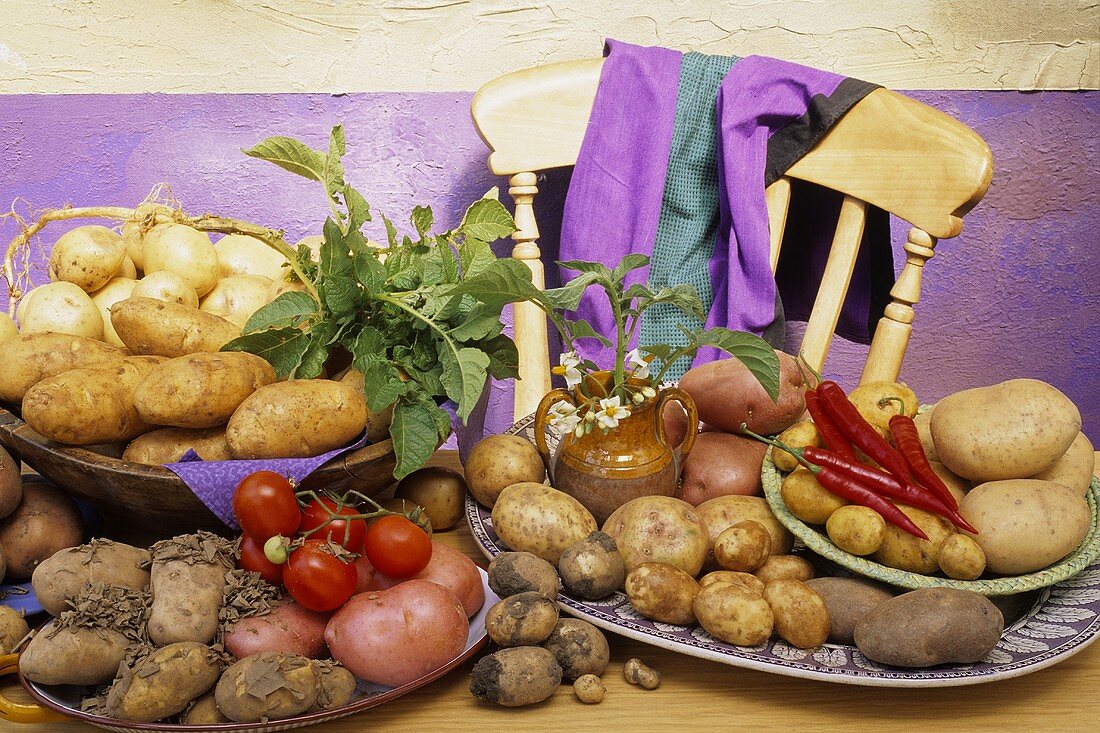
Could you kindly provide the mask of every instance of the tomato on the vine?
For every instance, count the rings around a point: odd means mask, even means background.
[[[376,520],[367,533],[364,545],[365,553],[370,562],[379,572],[394,578],[406,578],[417,574],[426,567],[432,556],[432,543],[427,534],[413,522],[403,516],[387,515]]]
[[[268,583],[277,586],[281,585],[283,574],[283,566],[272,562],[265,556],[264,543],[246,535],[242,535],[240,549],[240,559],[237,564],[239,568],[259,573]]]
[[[355,565],[334,555],[326,541],[309,539],[291,553],[283,572],[283,585],[298,604],[312,611],[323,612],[336,609],[350,598],[356,586],[357,574]]]
[[[347,520],[335,519],[329,522],[331,514],[344,515],[354,515],[362,513],[356,508],[348,505],[340,506],[338,502],[329,497],[321,497],[310,500],[302,510],[299,531],[304,533],[325,525],[324,528],[310,535],[310,539],[328,539],[350,551],[360,554],[367,529],[366,522],[362,519]]]
[[[292,485],[286,477],[271,471],[257,471],[246,476],[238,485],[232,497],[232,508],[243,533],[262,544],[271,537],[277,535],[292,536],[297,530],[301,519],[301,515]]]

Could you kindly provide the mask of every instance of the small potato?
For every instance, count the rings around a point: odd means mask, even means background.
[[[584,599],[595,600],[606,597],[622,587],[626,577],[625,564],[614,540],[608,535],[602,532],[593,532],[587,538],[571,545],[563,552],[558,564],[558,572],[566,589],[570,594]]]
[[[210,689],[217,682],[221,666],[216,653],[205,645],[193,642],[180,642],[167,645],[138,660],[132,667],[125,667],[108,692],[105,711],[109,717],[136,722],[153,722],[181,712],[190,702]]]
[[[512,550],[531,552],[555,566],[566,548],[597,530],[596,520],[574,497],[540,483],[523,482],[507,486],[498,496],[492,510],[492,524],[498,535]]]
[[[112,323],[119,337],[130,351],[136,354],[150,354],[172,358],[199,352],[217,352],[228,342],[240,335],[240,328],[214,315],[180,305],[147,298],[132,297],[114,304],[110,309]]]
[[[165,223],[156,226],[143,235],[142,256],[145,274],[168,270],[182,276],[194,289],[199,297],[207,295],[219,279],[219,263],[217,253],[208,235],[186,225]]]
[[[399,482],[394,494],[395,498],[406,499],[424,508],[431,522],[433,530],[440,531],[454,527],[464,517],[464,504],[467,488],[466,483],[461,474],[454,470],[442,467],[425,467],[412,472]]]
[[[541,647],[516,647],[498,651],[479,660],[471,675],[470,692],[476,699],[495,703],[507,707],[520,707],[541,702],[552,696],[562,681],[562,669],[552,652]]]
[[[0,655],[5,655],[13,652],[18,643],[29,633],[30,629],[22,614],[9,606],[0,605]]]
[[[527,592],[508,597],[493,605],[488,611],[485,622],[488,635],[493,642],[502,647],[530,646],[539,644],[546,640],[554,629],[559,616],[556,602],[535,592]]]
[[[111,629],[70,627],[54,630],[52,626],[37,633],[26,646],[19,658],[20,671],[26,678],[44,685],[95,685],[111,682],[125,657],[129,640],[122,634]]]
[[[1053,481],[1073,489],[1078,490],[1083,494],[1087,493],[1094,474],[1096,454],[1093,445],[1083,433],[1079,433],[1065,453],[1048,468],[1030,477],[1037,480]]]
[[[613,512],[601,529],[614,539],[623,558],[627,571],[644,562],[664,562],[678,567],[692,577],[698,575],[706,558],[709,541],[708,527],[694,507],[678,498],[662,496],[645,496],[629,501]]]
[[[876,381],[859,385],[848,394],[849,399],[868,422],[883,431],[889,431],[889,420],[893,415],[902,414],[912,418],[917,414],[919,403],[915,394],[906,384],[887,381]]]
[[[719,534],[727,528],[741,521],[750,519],[759,522],[768,530],[772,540],[771,555],[781,555],[790,551],[794,543],[794,537],[778,520],[772,512],[766,500],[760,497],[726,496],[707,501],[697,507],[696,512],[705,523],[708,529],[708,567],[713,565],[713,545]]]
[[[701,588],[694,578],[679,568],[664,563],[648,562],[636,566],[626,575],[625,591],[632,607],[639,613],[647,618],[660,622],[679,625],[690,625],[696,621],[692,606],[695,597]]]
[[[67,232],[58,239],[51,250],[48,265],[49,276],[52,281],[65,281],[76,285],[89,294],[104,286],[120,268],[126,255],[125,243],[120,235],[106,227],[94,225],[79,226]]]
[[[179,428],[163,428],[151,431],[135,438],[127,447],[122,455],[122,460],[149,465],[161,465],[178,462],[188,450],[194,450],[203,461],[223,461],[232,459],[228,444],[225,438],[225,427],[219,427],[204,430]]]
[[[88,293],[72,283],[60,281],[35,288],[33,300],[28,301],[24,316],[20,321],[22,334],[49,333],[65,334],[98,340],[104,338],[103,319]]]
[[[790,578],[804,582],[815,577],[814,569],[808,561],[801,557],[793,555],[773,555],[753,574],[766,585],[779,579]]]
[[[194,288],[185,278],[174,272],[163,270],[147,274],[135,284],[131,297],[138,297],[158,300],[197,309],[199,305],[199,300]]]
[[[559,586],[558,574],[549,562],[529,552],[507,552],[497,555],[490,563],[488,569],[488,585],[498,596],[503,598],[520,593],[536,591],[547,598],[553,599],[557,597]]]
[[[803,467],[799,467],[783,479],[780,494],[788,509],[799,519],[809,524],[825,524],[834,511],[847,504],[848,502],[826,490],[818,481],[811,471]]]
[[[320,692],[317,700],[311,710],[326,710],[341,707],[348,704],[355,698],[357,690],[357,680],[346,668],[330,663],[314,661],[314,666],[320,674]]]
[[[719,566],[726,570],[751,573],[763,565],[770,555],[771,540],[767,528],[751,519],[738,523],[724,530],[715,541],[714,550],[715,558]]]
[[[826,521],[826,531],[831,541],[841,549],[855,555],[863,556],[872,554],[881,547],[886,535],[886,523],[882,516],[870,508],[856,505],[849,505],[838,508]]]
[[[729,495],[762,495],[761,469],[767,446],[761,442],[741,436],[720,432],[705,432],[699,434],[692,450],[684,461],[680,484],[674,495],[692,505],[698,505],[713,498]]]
[[[244,400],[262,387],[276,382],[274,368],[264,359],[249,352],[216,352],[191,354],[167,360],[152,370],[133,391],[133,406],[144,421],[152,425],[186,428],[213,428],[226,424]]]
[[[84,533],[84,525],[79,509],[70,497],[52,485],[42,482],[25,482],[23,489],[23,497],[15,511],[0,521],[0,549],[7,563],[7,574],[11,579],[30,579],[37,566],[58,551],[81,544]]]
[[[249,275],[262,276],[272,281],[283,278],[289,270],[286,258],[280,253],[260,240],[246,235],[230,234],[224,236],[213,244],[218,256],[219,276],[224,279],[236,276]]]
[[[875,561],[888,566],[915,573],[928,574],[936,572],[939,566],[936,560],[936,552],[942,540],[956,531],[953,525],[946,519],[922,510],[899,504],[898,508],[914,522],[927,536],[929,540],[922,540],[891,524],[887,524],[885,536],[881,546],[871,556]]]
[[[103,340],[112,345],[121,347],[125,346],[115,331],[110,318],[110,307],[115,303],[130,297],[137,281],[128,277],[114,277],[100,289],[91,294],[91,299],[98,309],[103,320]]]
[[[600,630],[590,623],[579,619],[567,618],[560,619],[551,633],[542,646],[553,654],[562,670],[562,674],[565,679],[574,680],[586,674],[602,675],[609,661],[610,653],[606,638]]]
[[[573,684],[574,693],[578,700],[586,704],[596,704],[602,701],[605,695],[606,689],[602,681],[598,676],[591,674],[587,674],[577,678]]]
[[[44,609],[53,616],[58,616],[69,607],[67,602],[77,597],[85,583],[103,582],[109,585],[140,591],[148,587],[150,578],[148,567],[150,554],[148,550],[105,539],[97,538],[86,544],[58,551],[39,564],[32,574],[32,583],[36,596]]]
[[[824,447],[824,442],[815,424],[809,420],[803,420],[786,429],[778,436],[778,440],[795,449],[801,449],[809,446]],[[772,457],[776,468],[785,473],[793,471],[799,466],[797,459],[787,451],[779,450],[773,450]]]
[[[471,451],[464,464],[466,480],[471,493],[478,502],[487,507],[492,508],[503,490],[507,487],[519,483],[541,483],[545,477],[545,467],[538,451],[530,442],[518,436],[508,435],[490,435],[479,441]]]
[[[760,595],[755,595],[741,587],[728,583],[713,583],[701,590],[695,598],[693,606],[694,612],[701,626],[714,637],[736,646],[754,646],[762,643],[770,637],[773,629],[774,619],[773,613],[767,602]]]
[[[132,259],[128,256],[123,259],[123,263],[114,277],[130,279],[136,281],[138,278],[138,271],[136,266]]]
[[[227,277],[219,280],[200,302],[200,310],[216,315],[242,328],[256,311],[266,304],[266,295],[271,282],[268,278],[254,275]]]
[[[186,710],[181,714],[180,723],[187,725],[213,725],[231,722],[217,707],[215,695],[213,692],[208,692],[190,703]]]
[[[5,369],[0,370],[0,400],[11,403],[20,403],[28,390],[42,380],[74,368],[116,364],[123,360],[124,352],[118,348],[95,340],[56,333],[22,335],[5,343]]]
[[[950,578],[965,580],[974,580],[981,576],[986,567],[986,557],[981,547],[970,536],[960,533],[955,533],[947,537],[941,542],[937,555],[937,560],[941,570]]]
[[[698,580],[701,588],[716,583],[728,583],[739,586],[756,595],[762,595],[764,588],[764,583],[755,576],[750,573],[725,570],[719,570],[708,573]]]
[[[783,578],[766,584],[763,597],[772,610],[774,618],[774,627],[779,636],[795,647],[807,649],[814,648],[824,643],[828,639],[830,624],[827,608],[821,596],[802,582],[789,578]]]
[[[134,393],[151,364],[139,362],[122,361],[113,365],[72,369],[41,381],[28,390],[22,401],[22,416],[30,427],[42,435],[58,443],[83,446],[128,441],[153,428],[141,418],[134,406]]]
[[[298,655],[273,652],[261,652],[238,661],[228,668],[217,682],[215,693],[218,708],[231,720],[237,722],[258,722],[262,720],[277,720],[295,716],[311,708],[316,702],[321,692],[320,673],[308,658]]]
[[[366,415],[366,406],[359,394],[345,384],[329,380],[314,379],[279,382],[261,387],[243,401],[232,415],[226,429],[226,438],[234,457],[240,459],[262,459],[312,457],[346,445],[362,431]]]

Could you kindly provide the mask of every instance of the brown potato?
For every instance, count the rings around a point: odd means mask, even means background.
[[[108,691],[105,711],[108,716],[124,720],[143,722],[153,722],[181,712],[190,702],[210,689],[217,681],[221,666],[216,653],[205,645],[192,642],[180,642],[167,645],[142,658],[130,667],[126,668]]]
[[[180,717],[180,723],[187,725],[212,725],[231,722],[217,707],[215,695],[213,692],[208,692],[190,703]]]
[[[253,354],[241,352],[194,353],[167,360],[148,373],[133,393],[133,405],[143,420],[148,424],[182,428],[213,428],[226,424],[241,403],[261,387],[275,382],[275,370],[266,360]]]
[[[590,623],[581,619],[565,618],[559,620],[551,634],[541,646],[553,654],[561,668],[563,677],[570,680],[574,680],[586,674],[602,675],[606,668],[610,658],[610,652],[606,638],[600,630]]]
[[[625,592],[632,607],[639,613],[647,618],[668,624],[689,625],[696,621],[692,606],[695,597],[701,588],[694,578],[678,567],[658,562],[646,562],[636,566],[626,575]]]
[[[19,658],[20,671],[26,678],[44,685],[96,685],[106,683],[112,680],[126,656],[126,650],[130,642],[123,634],[110,629],[69,627],[61,629],[46,629],[36,634],[23,651]]]
[[[29,627],[21,613],[8,606],[0,605],[0,655],[5,655],[13,652],[18,644],[30,631]]]
[[[215,315],[182,305],[143,297],[132,297],[111,305],[111,320],[117,334],[129,350],[136,354],[151,354],[172,358],[199,352],[217,352],[228,342],[242,334],[239,327]]]
[[[285,654],[274,652],[260,652],[234,663],[221,676],[215,689],[217,707],[231,720],[237,722],[253,722],[288,718],[306,711],[315,704],[321,692],[321,674],[308,658],[295,654]]]
[[[794,537],[778,520],[772,512],[766,500],[760,497],[727,496],[710,500],[699,505],[696,509],[697,514],[702,518],[708,529],[708,567],[714,563],[713,545],[719,534],[727,528],[741,521],[750,519],[759,522],[768,530],[772,540],[771,553],[775,555],[788,553],[794,545]]]
[[[811,446],[818,447],[824,447],[824,441],[819,432],[816,425],[810,420],[803,420],[786,429],[778,436],[778,440],[791,448],[800,449]],[[785,473],[793,471],[800,465],[795,457],[786,451],[777,449],[772,452],[773,461],[777,469]]]
[[[150,585],[153,597],[148,620],[148,634],[151,641],[161,646],[177,642],[213,643],[218,628],[227,571],[233,567],[233,558],[227,541],[209,533],[201,532],[191,535],[183,535],[158,542],[151,547],[152,563],[150,570]]]
[[[361,396],[352,388],[339,382],[321,379],[281,381],[261,387],[243,401],[232,415],[226,428],[226,438],[232,453],[237,459],[261,459],[316,456],[347,444],[361,432],[366,418],[366,407]]]
[[[773,555],[753,574],[766,585],[777,580],[787,578],[798,580],[804,582],[815,577],[815,573],[813,567],[808,561],[801,557],[793,555]]]
[[[42,482],[28,482],[24,484],[22,500],[16,510],[0,522],[0,548],[6,561],[8,577],[19,579],[29,579],[39,564],[60,550],[80,544],[83,538],[84,526],[79,509],[70,497],[52,485]]]
[[[562,553],[572,544],[585,538],[598,529],[595,519],[575,498],[541,483],[524,482],[507,486],[498,496],[492,510],[492,524],[499,537],[511,550],[532,553],[553,565],[557,564]]]
[[[510,435],[490,435],[479,441],[471,451],[464,464],[465,476],[471,493],[476,500],[484,506],[492,509],[500,494],[506,487],[518,483],[543,483],[546,473],[543,461],[535,446],[522,437]]]
[[[553,652],[541,647],[517,647],[498,651],[479,660],[473,668],[469,690],[476,699],[495,703],[507,707],[519,707],[538,703],[552,696],[562,682],[562,669]]]
[[[807,649],[819,646],[827,641],[830,626],[828,610],[822,597],[801,581],[789,578],[781,578],[767,584],[764,590],[763,597],[773,612],[775,630],[779,636],[795,647]]]
[[[756,595],[762,595],[765,586],[762,581],[750,573],[725,570],[719,570],[708,573],[698,580],[700,587],[705,587],[714,583],[728,583],[739,586]]]
[[[506,647],[537,645],[546,640],[554,629],[559,617],[558,608],[555,601],[536,592],[528,592],[507,597],[496,603],[488,610],[485,621],[486,630],[491,640],[499,646]]]
[[[545,560],[529,552],[504,552],[493,558],[488,567],[488,585],[501,598],[521,593],[533,591],[551,599],[557,598],[559,586],[559,577],[553,566]]]
[[[784,503],[790,512],[799,519],[809,524],[825,524],[834,511],[847,504],[848,502],[825,489],[818,481],[814,473],[803,467],[799,467],[783,479],[781,486],[780,493]]]
[[[19,463],[4,449],[0,447],[0,519],[10,515],[18,506],[23,496],[23,483]],[[0,581],[4,575],[0,573]]]
[[[736,646],[752,646],[763,643],[772,635],[774,615],[766,600],[737,585],[719,582],[708,585],[696,595],[693,605],[694,612],[701,626],[714,637]]]
[[[674,497],[656,496],[645,496],[631,500],[612,513],[601,529],[616,542],[627,571],[644,562],[663,562],[678,567],[692,577],[698,575],[707,555],[709,536],[707,525],[691,505]]]
[[[55,442],[83,446],[128,441],[153,428],[141,418],[134,406],[134,392],[144,377],[145,367],[140,364],[123,361],[113,365],[71,369],[39,382],[27,391],[22,403],[23,418],[32,429]]]
[[[86,544],[61,550],[53,554],[38,565],[32,575],[32,583],[36,596],[44,609],[53,616],[58,616],[69,607],[66,602],[77,597],[85,583],[102,582],[110,585],[139,591],[148,587],[150,576],[148,565],[151,556],[148,550],[102,538],[97,538]]]
[[[767,530],[761,523],[751,520],[745,520],[729,527],[720,534],[714,543],[714,553],[717,564],[725,570],[750,573],[758,569],[770,556],[771,539]]]
[[[889,587],[864,578],[852,577],[822,577],[806,581],[806,585],[819,594],[825,603],[829,620],[829,641],[839,644],[852,645],[854,630],[859,621],[881,603],[894,596]]]
[[[149,465],[160,465],[178,462],[188,450],[194,450],[203,461],[217,461],[232,460],[232,455],[225,437],[225,427],[219,427],[211,429],[162,428],[151,431],[137,437],[128,445],[122,455],[122,460]]]
[[[731,358],[709,362],[688,370],[681,379],[679,386],[692,397],[696,404],[700,421],[727,433],[738,433],[743,422],[751,431],[767,435],[779,433],[796,422],[805,410],[804,384],[797,358],[777,350],[780,366],[780,390],[778,402],[774,402],[740,359]]]
[[[121,349],[98,341],[60,333],[35,333],[22,335],[4,342],[5,356],[5,368],[0,371],[0,400],[10,403],[21,403],[27,391],[38,382],[70,369],[115,364],[121,361],[124,353]]]
[[[595,600],[605,597],[623,587],[626,576],[625,564],[614,540],[604,532],[594,532],[584,539],[571,545],[562,553],[558,565],[558,571],[563,585],[570,594],[584,599]]]
[[[680,484],[676,491],[675,496],[693,505],[698,505],[712,498],[729,495],[762,495],[761,469],[767,446],[761,442],[741,436],[720,432],[705,432],[698,436],[692,450],[684,461]]]
[[[394,494],[395,498],[406,499],[422,507],[428,515],[434,530],[441,531],[454,527],[464,516],[465,499],[467,488],[465,480],[459,472],[441,467],[425,467],[412,472],[399,482]]]
[[[849,505],[838,508],[826,521],[826,531],[831,541],[841,549],[858,556],[870,555],[881,547],[885,539],[886,531],[886,523],[882,516],[868,507]]]

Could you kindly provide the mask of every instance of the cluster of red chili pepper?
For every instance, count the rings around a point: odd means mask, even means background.
[[[797,450],[778,442],[765,440],[792,454],[814,473],[819,483],[828,491],[846,500],[875,510],[887,521],[914,536],[927,540],[927,535],[906,515],[889,500],[895,500],[943,517],[961,529],[977,534],[976,530],[959,514],[957,501],[929,464],[913,419],[903,414],[891,416],[889,429],[894,441],[893,446],[865,419],[836,382],[824,380],[805,392],[807,409],[827,448],[808,447]],[[856,455],[857,448],[881,466],[882,470],[860,463]]]

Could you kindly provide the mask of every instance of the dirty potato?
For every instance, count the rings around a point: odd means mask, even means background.
[[[677,567],[663,563],[651,562],[637,565],[626,575],[625,592],[632,608],[647,618],[660,622],[679,625],[690,625],[696,621],[692,606],[695,596],[700,592],[700,586],[693,577]]]

